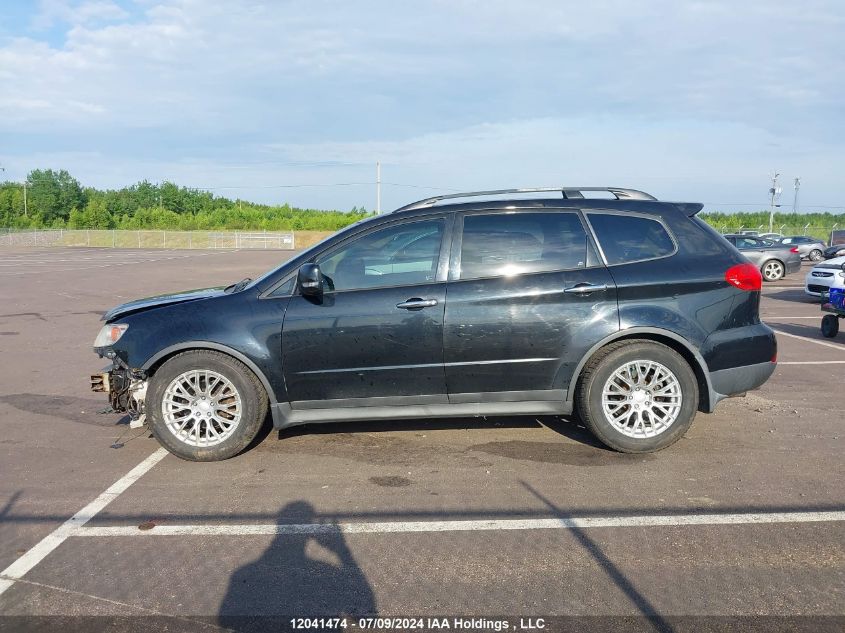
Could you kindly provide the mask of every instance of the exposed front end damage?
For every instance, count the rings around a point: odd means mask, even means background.
[[[112,410],[116,412],[127,412],[130,417],[130,428],[139,428],[146,423],[145,401],[148,382],[146,374],[140,370],[131,370],[119,357],[115,356],[113,360],[113,364],[105,368],[102,373],[91,375],[91,390],[100,393],[107,393]]]

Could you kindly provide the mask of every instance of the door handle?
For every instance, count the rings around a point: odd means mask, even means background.
[[[583,295],[589,294],[595,292],[599,292],[607,290],[607,285],[605,284],[596,285],[587,283],[583,283],[564,289],[564,293]]]
[[[435,299],[430,299],[412,298],[403,302],[396,304],[396,308],[410,310],[418,310],[423,308],[436,306],[439,302]]]

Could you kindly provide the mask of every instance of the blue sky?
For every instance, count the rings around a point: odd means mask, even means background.
[[[386,208],[442,191],[559,184],[632,186],[665,198],[765,208],[769,173],[776,167],[784,176],[783,205],[791,206],[791,178],[802,176],[801,207],[845,206],[845,81],[845,4],[838,0],[779,1],[555,1],[451,0],[409,3],[357,1],[264,2],[197,0],[5,0],[0,7],[0,162],[6,178],[18,180],[35,167],[65,168],[86,184],[114,188],[142,180],[170,180],[233,197],[324,208],[374,207],[373,185],[321,186],[334,183],[369,183],[375,179],[375,161],[381,160]]]

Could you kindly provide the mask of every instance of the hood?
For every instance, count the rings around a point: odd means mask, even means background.
[[[188,291],[151,297],[132,301],[115,307],[109,310],[100,319],[108,322],[127,315],[160,307],[220,296],[224,294],[224,287],[215,287]]]
[[[845,256],[841,256],[839,257],[833,258],[826,261],[813,267],[813,269],[834,269],[841,270],[844,263],[845,265]]]

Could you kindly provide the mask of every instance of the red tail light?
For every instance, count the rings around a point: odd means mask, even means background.
[[[800,250],[796,247],[794,247],[790,249],[791,254],[792,253],[798,253],[799,251]]]
[[[743,263],[732,266],[725,273],[725,280],[732,285],[743,291],[760,291],[762,286],[762,276],[760,271],[757,267],[750,263]]]

